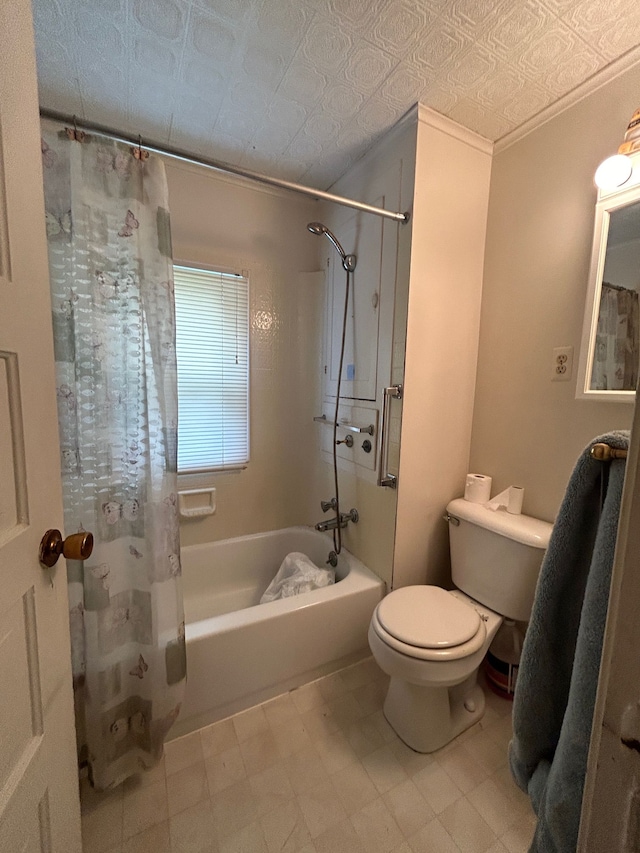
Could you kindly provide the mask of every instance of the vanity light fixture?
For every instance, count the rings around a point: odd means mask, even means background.
[[[612,190],[625,184],[632,175],[632,163],[628,155],[640,150],[640,108],[634,112],[628,125],[623,142],[618,149],[618,153],[604,160],[597,169],[594,178],[595,183],[598,188],[604,190]]]
[[[632,165],[628,156],[624,154],[616,154],[604,160],[597,169],[594,176],[594,182],[599,189],[606,190],[611,190],[621,186],[629,180],[632,172]]]

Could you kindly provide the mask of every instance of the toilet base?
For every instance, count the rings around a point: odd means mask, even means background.
[[[383,709],[386,719],[403,742],[418,753],[430,753],[442,747],[482,718],[485,710],[485,696],[477,681],[477,671],[463,682],[452,687],[432,687],[416,685],[392,676]]]

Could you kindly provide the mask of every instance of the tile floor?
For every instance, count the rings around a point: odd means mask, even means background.
[[[81,786],[85,853],[312,853],[527,853],[535,822],[528,800],[513,784],[507,766],[507,746],[511,732],[511,704],[487,691],[487,709],[483,720],[441,750],[428,756],[416,754],[400,741],[385,720],[381,709],[388,682],[372,658],[167,744],[163,761],[155,770],[106,794],[96,794],[85,781]]]

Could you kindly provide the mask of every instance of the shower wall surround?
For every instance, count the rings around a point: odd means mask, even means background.
[[[482,291],[482,280],[492,144],[432,111],[418,106],[334,187],[337,192],[368,200],[386,186],[385,206],[412,211],[408,225],[391,225],[398,243],[383,244],[376,405],[381,412],[383,387],[392,383],[404,384],[403,400],[393,402],[390,429],[390,470],[398,476],[398,491],[381,488],[348,463],[343,463],[341,477],[342,503],[359,508],[360,523],[347,527],[345,545],[392,587],[418,583],[448,583],[449,561],[446,525],[442,521],[443,506],[462,491],[468,469]],[[340,236],[345,225],[353,220],[353,212],[324,206],[322,218]],[[317,468],[322,493],[331,493],[330,467],[321,459]],[[392,298],[391,311],[385,318],[385,300]],[[361,217],[360,228],[367,228],[367,220]],[[347,250],[357,252],[359,247],[348,245]]]
[[[196,478],[191,487],[206,481],[216,486],[217,509],[213,516],[181,522],[182,544],[191,545],[312,522],[304,508],[306,484],[311,478],[314,451],[313,418],[320,380],[323,296],[322,282],[318,287],[316,239],[306,231],[306,222],[317,217],[317,202],[234,178],[221,176],[185,164],[167,163],[175,260],[226,269],[248,271],[250,284],[250,378],[251,458],[247,469]]]
[[[244,471],[215,474],[217,506],[215,515],[182,522],[182,542],[194,544],[300,524],[313,524],[321,518],[320,501],[333,495],[333,482],[320,454],[320,439],[328,428],[312,422],[322,409],[324,381],[325,249],[306,229],[306,222],[323,218],[340,232],[341,215],[355,216],[332,205],[323,208],[315,202],[180,164],[167,165],[173,228],[174,257],[180,261],[249,271],[251,299],[251,461]],[[373,470],[364,482],[347,465],[341,472],[341,506],[358,506],[361,522],[350,527],[347,547],[390,585],[396,510],[396,492],[375,486]],[[412,118],[394,129],[333,189],[367,200],[377,179],[384,178],[391,191],[386,207],[411,208],[415,151],[415,122]],[[376,394],[391,381],[402,381],[410,244],[410,229],[398,229],[399,251],[387,252],[384,287],[379,295],[386,311],[378,348],[380,368],[373,387]],[[398,471],[400,408],[392,409],[390,459],[392,470]],[[363,257],[358,263],[376,268],[377,259]],[[399,226],[385,222],[387,236]],[[358,215],[353,226],[357,233],[363,224]]]
[[[340,461],[341,507],[359,509],[360,521],[345,530],[345,546],[390,586],[448,580],[448,552],[441,508],[462,490],[468,466],[482,281],[482,271],[492,145],[430,110],[415,108],[332,187],[334,192],[411,213],[409,225],[384,222],[378,258],[365,248],[380,220],[354,211],[250,185],[238,179],[209,175],[191,166],[169,165],[168,172],[176,260],[249,270],[251,293],[251,461],[244,471],[216,475],[217,514],[182,524],[183,543],[193,544],[301,524],[313,524],[321,518],[320,502],[334,495],[332,471],[322,446],[328,427],[312,421],[330,402],[331,386],[325,383],[326,351],[324,341],[327,246],[305,230],[307,221],[321,220],[334,231],[348,252],[360,252],[358,267],[377,279],[372,308],[379,313],[375,364],[367,366],[375,399],[357,405],[371,406],[380,421],[383,388],[395,382],[405,384],[404,400],[392,401],[389,442],[389,472],[399,476],[398,490],[376,486],[375,471],[354,464],[345,453]],[[353,382],[349,393],[362,396]]]
[[[346,251],[358,254],[358,264],[354,277],[354,288],[368,288],[366,297],[352,303],[350,337],[354,341],[354,382],[345,381],[350,374],[343,374],[343,395],[345,408],[352,402],[354,406],[373,407],[372,424],[377,410],[377,425],[380,430],[382,410],[382,388],[403,381],[407,301],[411,244],[411,225],[401,225],[333,205],[323,204],[321,218],[343,241]],[[355,506],[361,516],[358,524],[348,526],[343,537],[346,547],[391,587],[397,499],[396,490],[376,486],[377,456],[375,470],[370,471],[355,463],[356,454],[346,451],[339,460],[341,505],[345,510]],[[393,129],[331,189],[337,193],[392,209],[409,210],[413,207],[416,124],[415,115],[409,115]],[[317,453],[313,491],[316,502],[333,494],[333,477],[328,454]],[[392,401],[389,442],[389,472],[398,474],[401,401]],[[326,355],[328,381],[323,381],[323,411],[327,412],[334,388],[331,355],[329,351]],[[319,449],[327,427],[316,426]],[[373,338],[369,346],[358,349],[358,339]],[[331,267],[332,257],[325,247],[322,257]],[[337,270],[336,283],[341,287],[342,278]],[[372,440],[377,454],[377,433]],[[361,324],[365,311],[370,314]]]
[[[346,546],[392,587],[424,582],[447,584],[449,577],[447,529],[442,520],[443,508],[452,497],[462,494],[469,459],[492,146],[489,142],[432,111],[418,106],[335,186],[337,192],[369,200],[385,186],[387,207],[412,211],[409,225],[385,225],[387,232],[396,228],[397,245],[383,241],[377,376],[377,408],[381,412],[383,387],[392,383],[404,384],[403,400],[392,402],[390,433],[390,471],[398,476],[398,491],[379,487],[356,467],[343,463],[342,501],[359,509],[361,522],[346,529]],[[324,206],[323,219],[338,235],[353,218],[353,213]],[[331,487],[327,462],[319,461],[318,477],[324,492]],[[390,311],[385,314],[385,301],[390,298]],[[362,217],[360,228],[367,228],[367,221]]]

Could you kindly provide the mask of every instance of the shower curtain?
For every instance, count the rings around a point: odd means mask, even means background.
[[[132,774],[153,766],[162,755],[164,738],[179,713],[186,675],[184,622],[180,578],[179,534],[176,504],[177,406],[172,261],[166,180],[162,161],[111,140],[51,129],[44,124],[42,146],[66,533],[87,530],[94,534],[94,552],[86,562],[68,561],[68,587],[79,759],[88,761],[90,778],[99,791],[116,785]]]
[[[635,390],[638,379],[638,368],[640,343],[639,307],[638,292],[622,287],[604,282],[602,284],[591,383],[591,388],[595,390]]]

